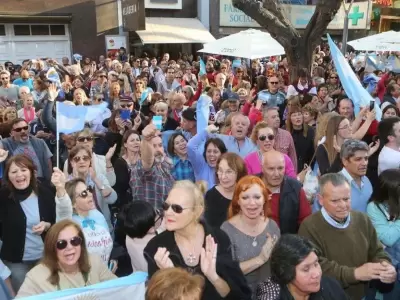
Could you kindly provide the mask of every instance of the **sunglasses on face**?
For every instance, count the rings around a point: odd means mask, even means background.
[[[81,161],[86,162],[90,161],[91,159],[91,157],[89,156],[85,156],[79,157],[81,156],[75,156],[73,159],[75,163],[77,163]]]
[[[63,250],[68,246],[68,242],[71,246],[76,247],[77,247],[81,245],[82,243],[82,238],[78,237],[80,236],[75,236],[68,241],[68,240],[58,240],[56,244],[56,248],[59,250]]]
[[[16,132],[27,131],[29,128],[29,126],[23,126],[25,127],[15,128],[12,130]]]
[[[88,186],[87,189],[82,191],[81,193],[77,194],[77,197],[85,198],[84,199],[88,197],[90,191],[91,194],[93,192],[93,188],[90,186]]]
[[[274,140],[275,136],[272,134],[268,134],[270,135],[265,136],[267,135],[262,135],[258,137],[258,140],[261,141],[265,141],[267,139],[270,141]]]
[[[132,107],[133,104],[131,103],[127,104],[121,104],[120,107],[123,108],[123,109]]]
[[[10,78],[6,77],[2,77],[4,78],[1,78],[1,80],[8,80]]]
[[[189,208],[184,208],[180,205],[176,204],[170,204],[166,202],[164,202],[162,206],[163,213],[164,212],[168,211],[169,208],[171,208],[173,212],[178,213],[176,214],[180,214],[186,209],[191,209],[188,207]]]
[[[93,141],[93,137],[79,137],[78,136],[77,141],[82,143],[85,142],[89,142]]]
[[[104,98],[96,98],[97,102],[98,100],[99,102],[104,100]]]
[[[339,77],[333,76],[329,77],[332,79],[337,79]]]
[[[279,84],[279,82],[270,82],[270,84],[275,85]]]

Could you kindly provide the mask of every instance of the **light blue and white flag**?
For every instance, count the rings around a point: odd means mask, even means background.
[[[145,282],[147,278],[147,273],[141,272],[136,272],[131,275],[81,288],[71,289],[48,293],[40,295],[22,298],[22,300],[81,300],[107,300],[111,299],[120,300],[145,300]]]
[[[200,58],[200,66],[199,75],[201,76],[206,74],[206,66],[202,58]]]
[[[150,89],[148,88],[142,92],[141,97],[139,103],[141,105],[143,104],[145,100],[149,97],[150,93]],[[149,100],[150,102],[150,99]]]
[[[107,108],[108,104],[104,102],[98,105],[84,106],[75,106],[67,105],[61,102],[57,102],[57,135],[60,133],[69,134],[80,131],[84,129],[85,122],[89,122],[95,119],[99,115],[103,113]]]
[[[197,130],[197,132],[202,132],[208,125],[210,110],[210,105],[212,105],[212,99],[208,96],[204,94],[202,95],[201,95],[197,102],[196,107]]]
[[[330,48],[333,61],[346,95],[353,101],[354,105],[354,112],[356,116],[359,112],[361,107],[369,106],[370,101],[375,101],[369,93],[366,89],[364,89],[359,80],[351,68],[348,62],[343,55],[331,38],[328,33],[328,40]],[[382,114],[378,104],[375,102],[375,106],[376,118],[380,122]]]

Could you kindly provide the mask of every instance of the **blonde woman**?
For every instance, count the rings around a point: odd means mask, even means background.
[[[157,116],[161,116],[162,118],[162,130],[160,131],[176,130],[177,127],[179,127],[179,122],[178,122],[174,119],[168,116],[168,104],[164,102],[159,102],[154,105],[155,115]]]
[[[119,108],[119,100],[121,92],[121,88],[118,82],[113,82],[110,87],[109,92],[109,97],[111,105],[114,110]]]
[[[26,120],[29,125],[31,122],[36,120],[37,118],[35,111],[34,104],[34,100],[32,94],[26,94],[23,101],[23,108],[19,109],[17,115],[18,113],[18,118],[22,118]]]
[[[223,298],[232,299],[250,299],[251,293],[238,263],[232,259],[231,244],[228,236],[220,228],[212,228],[200,220],[204,210],[204,201],[203,192],[192,182],[185,180],[176,182],[163,205],[166,230],[149,241],[143,252],[148,265],[148,272],[150,280],[159,269],[165,269],[173,267],[182,267],[186,269],[190,269],[193,274],[198,274],[205,277],[205,284],[202,299],[219,299]]]
[[[16,108],[12,107],[7,107],[3,112],[3,123],[8,123],[12,121],[17,118],[17,113]]]
[[[88,105],[89,103],[89,101],[85,92],[82,88],[76,88],[73,95],[73,100],[74,104],[79,106],[84,105]]]

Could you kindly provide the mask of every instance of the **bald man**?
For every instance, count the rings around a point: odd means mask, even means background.
[[[307,199],[301,183],[295,179],[285,176],[285,162],[283,154],[280,152],[273,150],[263,154],[262,171],[260,175],[272,195],[271,198],[271,217],[279,226],[282,234],[289,233],[296,234],[302,221],[311,214],[311,207]]]

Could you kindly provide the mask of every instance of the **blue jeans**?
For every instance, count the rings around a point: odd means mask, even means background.
[[[11,283],[15,293],[19,293],[18,292],[24,281],[27,273],[37,264],[38,260],[34,260],[36,261],[27,261],[19,263],[14,263],[7,261],[3,261],[6,266],[10,269],[11,273]]]

